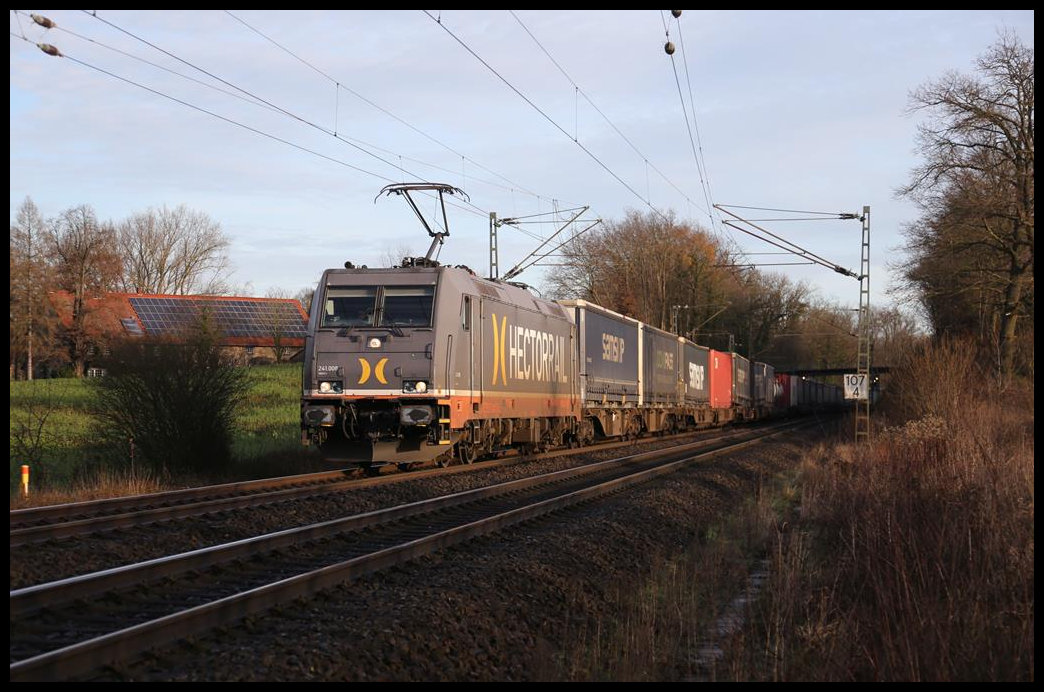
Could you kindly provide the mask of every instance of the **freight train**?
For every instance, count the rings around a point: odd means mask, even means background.
[[[526,453],[559,446],[583,446],[602,439],[619,439],[748,422],[789,413],[839,407],[843,399],[840,387],[775,373],[772,365],[748,360],[737,353],[717,351],[583,300],[551,301],[536,297],[521,284],[483,279],[465,267],[440,265],[429,258],[406,258],[400,267],[326,269],[313,297],[306,342],[301,409],[302,443],[319,447],[325,460],[378,472],[383,465],[396,464],[400,468],[470,462],[514,448]]]

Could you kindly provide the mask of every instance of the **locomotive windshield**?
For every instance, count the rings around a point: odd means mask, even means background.
[[[376,286],[362,287],[329,286],[326,293],[321,327],[431,327],[434,292],[434,286],[380,287]]]
[[[431,327],[434,292],[434,286],[415,286],[413,287],[386,287],[383,291],[383,306],[378,326],[414,326]]]

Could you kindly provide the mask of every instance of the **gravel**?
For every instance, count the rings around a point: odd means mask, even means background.
[[[246,508],[103,533],[20,547],[10,553],[10,588],[14,589],[220,544],[290,528],[334,519],[484,486],[627,454],[627,450],[593,449],[581,454],[446,475],[426,478],[421,474],[414,480],[270,504],[254,508]],[[633,452],[650,450],[679,443],[655,438],[633,446]]]
[[[194,638],[92,676],[91,680],[118,681],[535,681],[568,679],[569,648],[584,628],[622,618],[627,605],[618,595],[640,589],[644,577],[697,542],[702,528],[723,520],[767,477],[796,464],[808,443],[771,443],[694,465],[686,470],[617,495],[525,524],[517,531],[481,538],[431,557],[331,589],[314,598],[284,606],[221,631]],[[249,526],[249,535],[314,518],[334,508],[318,509],[326,503],[338,504],[340,512],[372,509],[391,499],[448,492],[443,483],[460,489],[480,483],[479,474],[462,474],[435,481],[397,484],[266,512],[260,517],[237,513],[226,521],[181,528],[185,544],[172,548],[173,536],[163,534],[164,552],[240,537]],[[127,541],[139,548],[120,548],[124,541],[115,536],[96,540],[110,547],[110,557],[140,555],[139,538]],[[514,467],[490,474],[522,474],[526,469]],[[671,681],[671,673],[649,673]],[[19,574],[32,572],[23,565]]]

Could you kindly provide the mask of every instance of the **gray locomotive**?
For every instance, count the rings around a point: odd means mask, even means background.
[[[576,439],[580,411],[576,375],[575,329],[569,311],[555,303],[537,299],[521,287],[484,280],[465,268],[408,263],[393,269],[346,268],[326,270],[314,296],[305,353],[302,424],[305,441],[319,445],[326,459],[369,466],[393,462],[403,466],[433,462],[443,465],[455,456],[467,464],[477,456],[510,446],[529,448],[557,445]]]

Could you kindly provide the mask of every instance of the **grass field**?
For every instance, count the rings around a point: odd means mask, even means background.
[[[97,446],[97,426],[92,413],[92,393],[90,380],[53,379],[10,383],[10,488],[12,498],[20,491],[20,468],[23,463],[30,465],[30,486],[32,490],[58,491],[75,487],[88,477],[94,479],[105,467],[104,450]],[[257,477],[309,471],[314,460],[300,442],[299,414],[301,371],[300,363],[250,367],[251,390],[238,413],[238,421],[232,446],[234,476]]]

